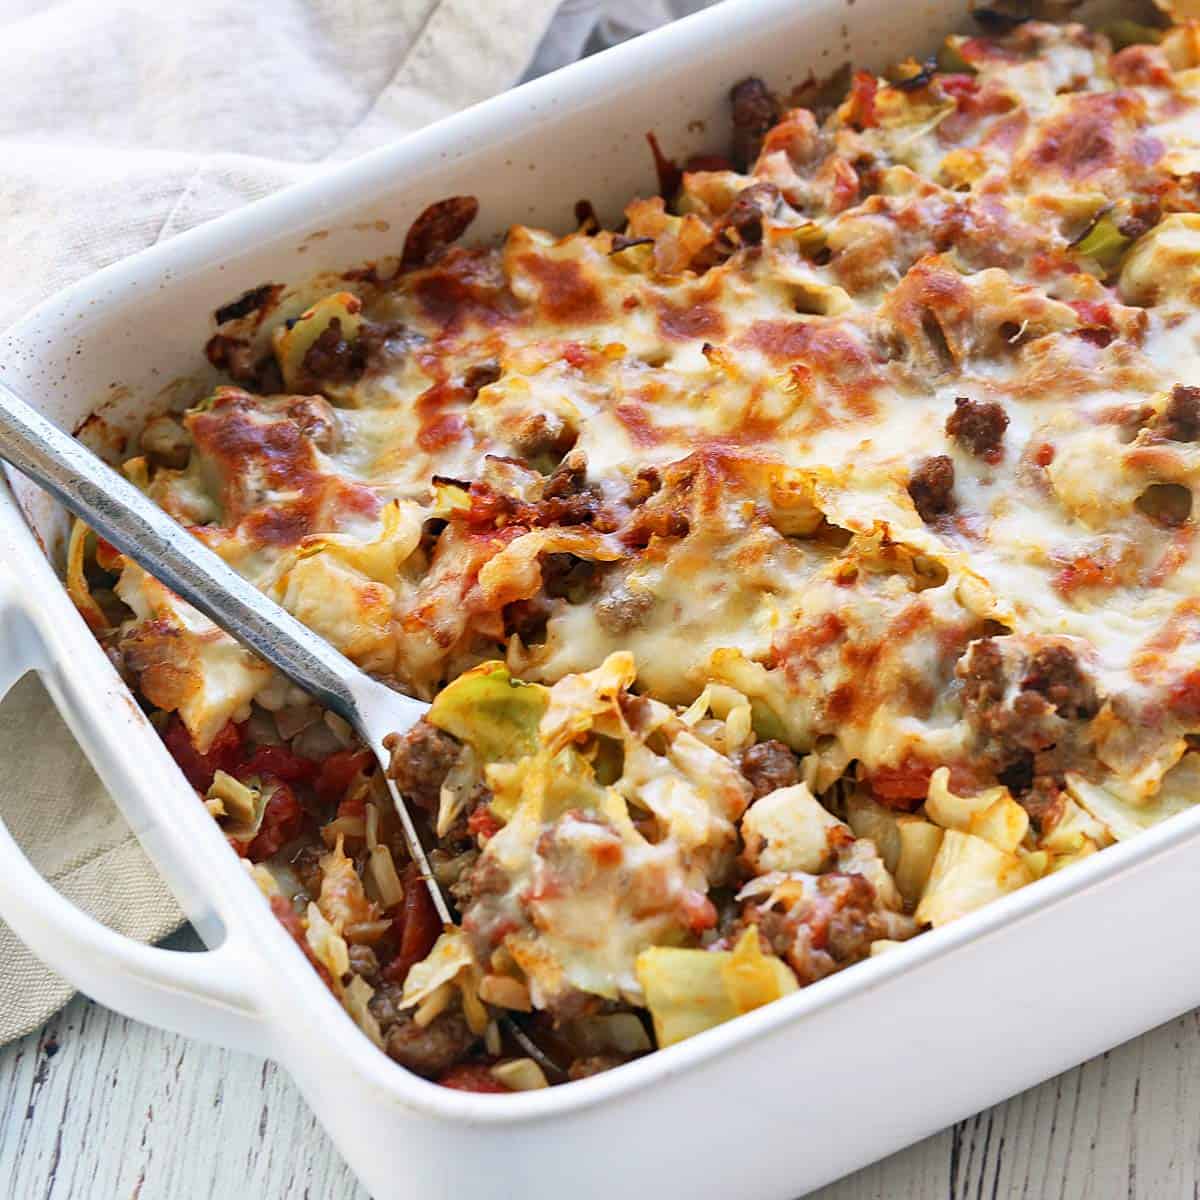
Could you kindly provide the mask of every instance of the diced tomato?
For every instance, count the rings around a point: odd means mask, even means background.
[[[1158,562],[1146,577],[1146,584],[1151,587],[1159,587],[1186,565],[1190,558],[1192,546],[1197,530],[1190,522],[1175,531],[1170,544]]]
[[[875,106],[878,84],[876,77],[868,71],[857,71],[854,76],[848,101],[849,109],[847,116],[847,123],[861,129],[873,128],[878,122]]]
[[[495,1078],[488,1065],[480,1063],[461,1063],[450,1068],[437,1078],[436,1082],[440,1085],[452,1089],[480,1093],[507,1093],[512,1090]]]
[[[1070,301],[1070,305],[1085,324],[1089,326],[1112,326],[1112,312],[1108,303],[1102,301],[1084,300]]]
[[[938,76],[938,81],[944,93],[958,101],[974,96],[979,90],[979,79],[975,76],[962,73],[947,73]]]
[[[277,782],[265,808],[259,832],[246,848],[246,857],[255,862],[260,862],[274,855],[286,844],[298,836],[303,828],[306,815],[290,786],[282,782]]]
[[[830,160],[834,170],[834,176],[832,186],[831,207],[834,212],[843,212],[858,202],[860,195],[860,181],[857,173],[851,165],[843,160],[837,158]]]
[[[1115,54],[1110,61],[1109,69],[1114,79],[1126,86],[1171,87],[1173,79],[1168,63],[1158,47],[1141,44],[1129,46]]]
[[[1119,569],[1121,563],[1106,560],[1101,557],[1083,554],[1068,560],[1052,579],[1052,585],[1059,594],[1069,599],[1077,593],[1088,589],[1115,588],[1121,581]]]
[[[711,900],[701,892],[690,890],[684,893],[682,905],[684,919],[690,930],[696,935],[716,926],[718,922],[718,913]]]
[[[1168,695],[1168,704],[1173,714],[1186,721],[1193,721],[1200,716],[1200,670],[1192,670],[1170,688]]]
[[[285,746],[273,745],[263,745],[257,747],[237,768],[235,773],[241,780],[255,775],[272,777],[291,784],[311,779],[318,772],[319,764],[313,760],[296,755]]]
[[[197,749],[188,731],[177,714],[172,714],[163,737],[164,743],[192,786],[202,793],[207,791],[217,770],[233,773],[242,752],[242,730],[232,722],[227,723],[215,737],[207,752],[201,754]]]
[[[487,486],[473,483],[469,494],[471,506],[465,515],[465,521],[473,527],[491,529],[501,522],[501,519],[507,516],[512,506],[508,498],[500,496]]]
[[[588,348],[579,342],[569,341],[562,346],[562,357],[570,366],[576,369],[581,369],[587,366],[591,360],[592,355]]]
[[[1016,62],[1021,60],[1017,52],[991,39],[982,37],[974,37],[964,40],[957,48],[959,54],[964,61],[973,66],[977,66],[997,62]]]
[[[360,818],[365,816],[367,797],[366,789],[360,789],[355,795],[344,797],[338,804],[335,815],[338,818],[347,817]]]
[[[294,939],[302,943],[305,939],[305,933],[300,919],[292,906],[284,896],[280,895],[270,896],[270,906],[274,915]]]
[[[123,562],[123,555],[110,543],[105,539],[97,535],[96,542],[96,562],[103,570],[114,573],[119,571]]]
[[[877,767],[864,779],[875,800],[886,807],[905,812],[914,811],[925,800],[935,766],[909,756],[896,767]],[[981,789],[983,783],[970,763],[949,762],[949,789],[959,795],[974,795]]]
[[[871,772],[867,782],[873,797],[880,803],[890,808],[909,811],[917,807],[926,797],[932,772],[930,765],[909,760],[896,767],[878,767]]]
[[[467,823],[468,832],[474,836],[481,837],[486,841],[495,835],[503,827],[502,823],[490,807],[485,804],[480,804],[472,812],[468,818]]]
[[[1081,337],[1103,348],[1114,340],[1116,332],[1112,310],[1107,303],[1095,301],[1079,300],[1070,303],[1080,317],[1081,327],[1076,332]]]
[[[564,896],[565,892],[564,882],[560,876],[549,871],[542,871],[537,874],[536,882],[521,890],[520,897],[522,904],[537,903],[558,899]]]
[[[314,785],[316,791],[321,798],[328,800],[342,799],[351,782],[361,771],[365,771],[373,760],[373,756],[370,751],[363,749],[344,749],[336,752],[321,762]]]
[[[398,933],[398,949],[396,955],[382,972],[386,980],[402,984],[412,965],[426,958],[442,931],[442,925],[425,882],[414,865],[410,865],[403,874],[404,897],[400,913],[393,924]]]

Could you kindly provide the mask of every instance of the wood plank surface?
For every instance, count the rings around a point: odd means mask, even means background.
[[[18,1200],[368,1200],[283,1072],[259,1059],[213,1048],[136,1024],[79,997],[40,1032],[0,1050],[0,1195]],[[1171,1200],[1200,1197],[1200,1014],[1194,1012],[815,1194],[816,1200]]]

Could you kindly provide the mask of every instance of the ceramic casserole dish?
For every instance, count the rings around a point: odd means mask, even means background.
[[[267,1056],[284,1065],[372,1195],[607,1196],[618,1193],[778,1199],[798,1196],[1196,1005],[1200,919],[1188,889],[1200,847],[1200,811],[1185,812],[1062,873],[1048,876],[966,917],[730,1023],[606,1073],[561,1087],[498,1098],[439,1088],[389,1062],[356,1029],[276,921],[57,581],[67,520],[45,496],[15,477],[0,498],[0,692],[37,670],[70,727],[210,950],[189,955],[140,946],[107,930],[57,896],[0,826],[0,913],[45,961],[88,994],[130,1016],[182,1033]],[[135,429],[179,387],[204,384],[198,361],[215,308],[269,278],[299,288],[318,275],[394,252],[396,237],[430,202],[459,193],[479,197],[478,239],[496,237],[514,221],[568,230],[575,201],[587,197],[604,220],[653,186],[645,130],[680,157],[709,149],[733,82],[755,73],[781,91],[845,62],[879,70],[901,53],[924,54],[965,20],[961,2],[730,0],[716,8],[486,103],[307,183],[149,250],[50,299],[0,339],[3,379],[69,430],[99,410],[101,439]],[[1080,15],[1102,19],[1106,6],[1090,5]]]

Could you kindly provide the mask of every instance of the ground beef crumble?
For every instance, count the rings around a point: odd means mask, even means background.
[[[755,744],[741,753],[739,765],[740,770],[750,784],[755,800],[777,789],[794,785],[801,781],[798,757],[784,744],[777,740],[766,740]]]
[[[1053,644],[1039,649],[1034,653],[1027,673],[1021,684],[1022,688],[1040,693],[1064,718],[1088,718],[1095,715],[1098,709],[1095,689],[1083,673],[1075,654],[1063,645]]]
[[[908,487],[908,491],[920,518],[928,524],[953,507],[953,490],[955,475],[952,459],[945,455],[927,457],[913,470]]]
[[[1002,405],[995,401],[978,402],[965,397],[956,397],[955,408],[946,421],[945,430],[948,435],[958,442],[971,454],[989,462],[997,462],[1001,456],[1004,434],[1009,423],[1009,419]]]
[[[340,318],[334,316],[309,347],[303,358],[301,366],[305,382],[339,382],[353,379],[362,371],[361,339],[348,340],[344,334]]]
[[[780,113],[778,105],[761,78],[749,77],[736,84],[730,91],[733,130],[732,151],[734,166],[745,173],[757,158],[766,134],[779,119]]]
[[[805,986],[866,957],[872,942],[888,936],[885,922],[876,909],[876,890],[865,877],[857,874],[831,873],[818,877],[815,896],[799,903],[788,912],[760,908],[751,902],[745,906],[739,923],[734,927],[732,941],[749,925],[757,928],[765,952],[773,953],[788,963],[801,985]]]
[[[1192,442],[1200,439],[1200,387],[1176,385],[1172,390],[1166,407],[1158,425],[1158,432],[1166,439],[1178,442]]]
[[[1018,789],[1031,787],[1035,775],[1045,774],[1044,752],[1055,749],[1061,759],[1076,726],[1095,715],[1100,705],[1095,687],[1070,647],[1058,642],[1030,643],[1035,640],[993,636],[973,642],[958,664],[957,673],[963,684],[962,696],[965,714],[1000,772],[1016,770],[1006,781]]]
[[[718,227],[717,236],[733,243],[732,233],[736,233],[735,246],[759,245],[763,238],[763,220],[774,213],[780,201],[780,192],[777,185],[765,181],[751,185],[739,193]]]
[[[462,1059],[477,1041],[460,1011],[445,1011],[424,1027],[417,1024],[410,1010],[400,1011],[398,1007],[400,990],[397,985],[385,984],[370,1001],[371,1011],[379,1022],[388,1055],[403,1066],[426,1078],[434,1078]]]
[[[439,806],[441,788],[446,776],[461,752],[461,743],[423,718],[405,734],[389,742],[392,757],[389,772],[403,796],[430,814],[436,814]]]

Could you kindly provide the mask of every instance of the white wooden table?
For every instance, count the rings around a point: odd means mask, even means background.
[[[313,1200],[368,1200],[285,1075],[264,1060],[207,1047],[130,1022],[79,997],[40,1032],[0,1050],[0,1195],[9,1200]],[[1084,1200],[1171,1200],[1200,1197],[1200,1011],[1184,1017],[819,1192],[813,1200]],[[197,945],[186,933],[171,941],[178,949]]]

